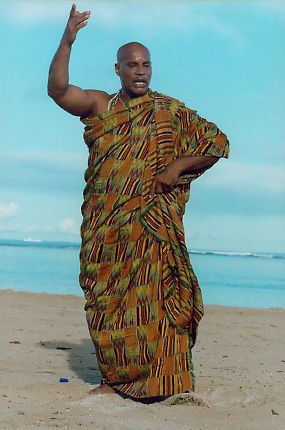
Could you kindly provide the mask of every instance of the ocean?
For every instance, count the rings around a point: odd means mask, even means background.
[[[260,308],[279,307],[285,308],[285,254],[278,253],[241,252],[206,250],[190,250],[189,255],[194,271],[199,281],[205,304],[211,304]],[[79,296],[83,295],[78,281],[79,269],[79,257],[80,243],[21,240],[0,240],[0,256],[2,268],[0,272],[0,289],[12,289],[17,291],[42,292],[57,294],[71,294]]]

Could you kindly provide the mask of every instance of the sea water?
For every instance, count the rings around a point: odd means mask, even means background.
[[[285,254],[277,253],[271,253],[221,252],[212,250],[190,250],[189,255],[194,271],[199,281],[205,304],[266,308],[271,307],[285,307]],[[0,288],[19,291],[42,292],[83,296],[78,280],[79,272],[79,255],[80,245],[76,243],[64,242],[5,240],[0,240],[0,259],[1,263],[0,280]]]

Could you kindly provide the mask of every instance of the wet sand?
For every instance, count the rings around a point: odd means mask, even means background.
[[[72,429],[161,430],[162,426],[174,430],[239,430],[276,430],[285,428],[285,342],[283,332],[285,316],[285,309],[253,309],[218,306],[206,306],[205,315],[200,324],[197,343],[193,351],[194,368],[196,377],[196,392],[192,395],[175,397],[164,402],[148,405],[121,398],[118,394],[91,396],[87,392],[99,383],[101,378],[85,320],[84,299],[76,296],[23,293],[6,290],[0,292],[1,355],[0,378],[1,389],[0,418],[0,430],[24,429]],[[59,382],[60,378],[66,378],[69,382]]]

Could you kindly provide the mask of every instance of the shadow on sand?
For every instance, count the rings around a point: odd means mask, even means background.
[[[51,350],[57,351],[59,353],[66,354],[66,359],[69,367],[79,378],[85,382],[93,385],[100,384],[102,378],[98,366],[94,347],[92,341],[88,339],[81,339],[81,342],[76,344],[66,341],[46,341],[38,343],[37,347],[45,348]]]

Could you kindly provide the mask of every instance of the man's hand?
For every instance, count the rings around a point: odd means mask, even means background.
[[[210,155],[196,155],[194,156],[182,156],[171,161],[166,167],[164,172],[155,177],[150,189],[150,194],[159,193],[165,193],[170,192],[172,188],[177,182],[181,174],[188,173],[202,173],[206,170],[213,166],[219,159],[219,157]]]
[[[87,11],[82,13],[76,11],[76,4],[73,3],[70,12],[69,18],[63,35],[61,40],[61,44],[66,44],[70,47],[74,42],[76,38],[77,34],[77,33],[80,29],[87,25],[87,21],[90,16],[91,11]]]
[[[155,177],[150,189],[150,194],[161,193],[165,193],[170,192],[172,188],[177,182],[180,174],[180,170],[177,164],[175,163],[169,163],[166,168],[164,172]]]

